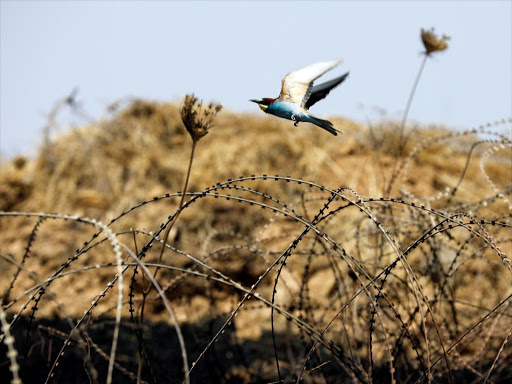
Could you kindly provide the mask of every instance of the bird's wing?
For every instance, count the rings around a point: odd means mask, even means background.
[[[333,60],[335,61],[322,62],[313,64],[288,74],[282,79],[282,87],[279,99],[295,103],[303,107],[305,106],[308,99],[311,94],[313,86],[313,81],[321,76],[341,63],[341,60]]]
[[[337,86],[345,80],[349,76],[349,72],[344,74],[331,80],[315,86],[311,89],[311,94],[305,104],[305,108],[308,109],[317,102],[321,100],[327,96],[331,90]]]

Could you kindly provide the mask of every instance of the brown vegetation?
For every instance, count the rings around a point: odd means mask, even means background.
[[[396,123],[383,121],[370,128],[338,117],[330,120],[346,133],[335,139],[307,123],[297,126],[280,119],[222,111],[216,118],[214,131],[198,142],[186,201],[198,200],[185,206],[166,241],[176,252],[166,251],[157,280],[174,311],[185,336],[189,362],[198,361],[191,373],[191,382],[218,381],[247,382],[278,381],[277,368],[284,379],[311,382],[338,382],[345,380],[388,382],[483,380],[498,382],[510,378],[511,345],[506,343],[512,329],[510,256],[512,252],[510,211],[512,163],[511,141],[503,136],[487,134],[485,141],[478,135],[492,127],[461,133],[431,127],[415,130],[402,149],[402,135]],[[110,280],[116,282],[116,258],[103,226],[65,214],[94,219],[108,226],[117,239],[146,263],[157,262],[160,246],[144,249],[161,232],[178,206],[189,157],[190,138],[183,126],[178,105],[137,100],[103,120],[70,131],[43,145],[35,158],[18,157],[2,168],[0,176],[0,211],[60,213],[54,217],[44,214],[27,217],[6,214],[0,218],[0,291],[6,293],[18,268],[21,272],[2,304],[10,322],[15,312],[24,314],[13,325],[20,364],[41,368],[39,381],[25,371],[25,381],[43,382],[50,370],[63,382],[67,378],[65,365],[51,367],[65,338],[76,355],[67,362],[82,367],[84,379],[104,381],[117,299],[117,288],[109,289]],[[114,381],[137,380],[137,360],[141,342],[149,352],[141,377],[148,382],[181,382],[184,377],[174,325],[160,295],[154,291],[148,303],[144,332],[136,332],[143,282],[131,264],[124,274],[121,333],[116,357]],[[19,296],[56,273],[56,278],[24,308],[29,295]],[[127,250],[121,249],[124,262],[134,263]],[[2,375],[9,368],[2,355]],[[78,328],[71,331],[86,310]]]

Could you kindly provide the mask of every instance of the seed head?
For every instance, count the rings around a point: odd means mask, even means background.
[[[421,34],[421,38],[424,46],[426,50],[426,54],[429,55],[434,52],[446,50],[448,47],[447,41],[450,40],[450,36],[444,35],[440,38],[436,35],[433,27],[429,30],[424,30],[422,27]]]
[[[208,133],[209,129],[213,126],[213,122],[217,113],[221,111],[222,105],[211,101],[206,107],[203,107],[203,102],[192,94],[191,95],[187,94],[184,99],[183,106],[181,109],[181,117],[184,125],[191,136],[192,140],[196,142]]]

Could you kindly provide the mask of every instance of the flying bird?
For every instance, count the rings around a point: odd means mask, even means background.
[[[341,60],[332,60],[334,61],[322,62],[310,65],[286,75],[282,80],[281,92],[278,98],[263,98],[259,100],[251,99],[265,112],[286,119],[294,121],[294,125],[297,126],[299,122],[308,122],[318,126],[335,135],[341,131],[336,130],[331,122],[314,116],[308,111],[310,107],[327,96],[331,90],[337,86],[345,80],[349,74],[348,72],[329,81],[313,86],[313,82],[321,76],[341,63]]]

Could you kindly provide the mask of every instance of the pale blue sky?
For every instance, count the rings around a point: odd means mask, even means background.
[[[359,121],[378,120],[377,107],[385,109],[391,118],[399,118],[420,64],[422,47],[419,37],[420,27],[436,27],[436,32],[451,35],[450,48],[427,62],[410,114],[411,118],[422,123],[441,123],[456,129],[467,128],[512,115],[512,1],[450,1],[268,2],[122,2],[2,1],[0,27],[0,150],[5,157],[35,149],[51,106],[77,86],[80,90],[78,99],[92,116],[99,117],[109,103],[130,96],[158,100],[179,100],[188,92],[194,92],[201,98],[219,100],[228,110],[262,112],[247,99],[278,96],[281,78],[288,72],[315,62],[343,58],[343,65],[327,75],[326,80],[349,69],[351,74],[347,81],[311,110],[320,116],[339,115]]]

